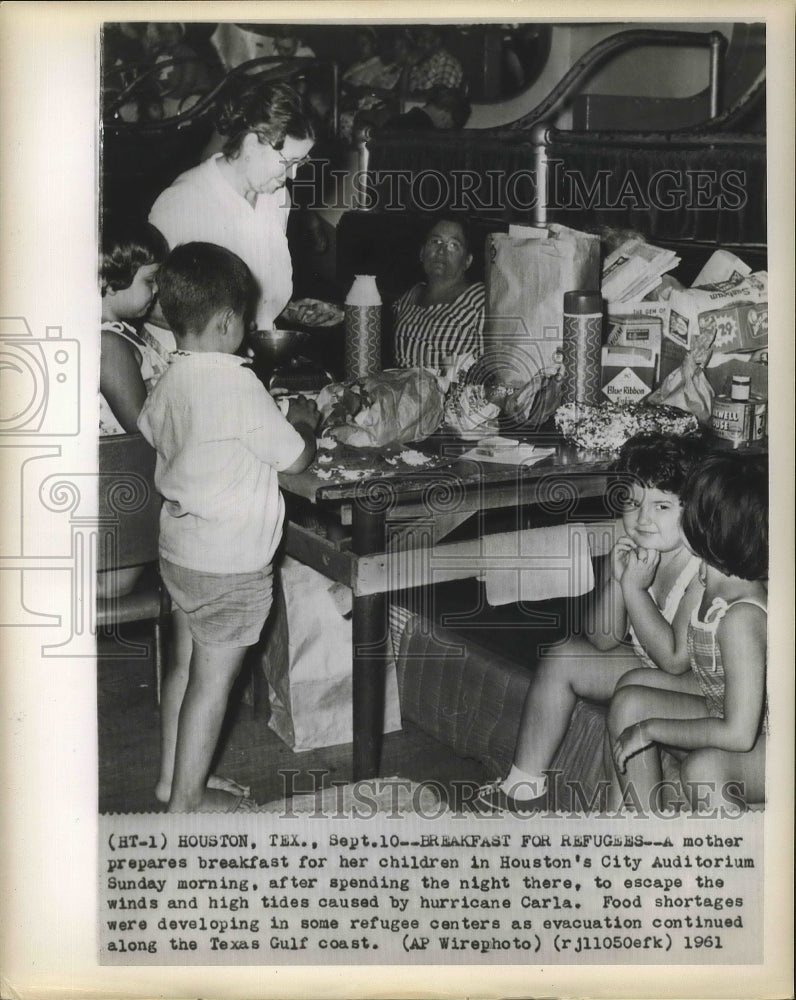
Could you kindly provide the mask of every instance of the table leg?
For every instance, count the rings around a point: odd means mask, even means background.
[[[387,614],[387,594],[379,593],[365,596],[355,596],[353,601],[352,624],[353,777],[355,781],[378,775],[383,736],[386,663],[389,637]],[[352,515],[352,549],[358,556],[383,551],[385,543],[385,511],[369,511],[359,504],[354,504]]]
[[[387,596],[383,594],[354,597],[352,621],[353,653],[352,657],[353,725],[353,779],[358,780],[378,775],[383,735],[387,641]]]

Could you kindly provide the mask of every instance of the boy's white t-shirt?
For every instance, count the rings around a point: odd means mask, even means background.
[[[220,353],[177,353],[146,401],[138,421],[139,430],[157,451],[155,483],[164,500],[160,521],[160,553],[167,560],[184,567],[205,572],[227,574],[258,571],[271,562],[281,537],[285,506],[278,485],[278,472],[292,465],[304,449],[304,439],[290,424],[242,357]]]

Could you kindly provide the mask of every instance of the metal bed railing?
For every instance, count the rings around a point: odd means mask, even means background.
[[[120,115],[121,110],[127,105],[146,95],[148,88],[152,87],[165,72],[197,61],[197,57],[180,58],[161,62],[145,71],[105,104],[102,117],[104,131],[143,135],[156,134],[165,130],[184,130],[206,120],[213,112],[220,100],[247,78],[257,77],[263,81],[294,80],[302,77],[311,69],[319,69],[328,73],[332,98],[331,125],[336,134],[338,123],[339,67],[337,63],[322,61],[312,58],[288,58],[276,56],[264,56],[246,62],[226,73],[223,79],[205,94],[198,94],[197,102],[175,115],[152,121],[126,121]]]
[[[727,39],[719,32],[699,32],[652,29],[636,29],[617,33],[597,43],[580,57],[540,103],[514,121],[496,128],[462,130],[455,134],[464,142],[478,142],[481,137],[523,132],[536,137],[532,140],[537,151],[536,166],[543,171],[543,144],[538,137],[550,134],[550,119],[582,85],[595,70],[629,49],[652,45],[663,45],[704,48],[708,50],[708,71],[707,76],[709,115],[705,121],[693,126],[693,130],[704,132],[710,126],[720,129],[728,127],[741,109],[758,96],[761,89],[765,87],[765,71],[758,75],[753,84],[727,113],[722,114],[722,83],[724,55],[727,47]],[[357,136],[358,169],[362,177],[367,178],[370,165],[370,144],[376,133],[373,127],[365,126]],[[536,125],[547,131],[532,133]],[[412,137],[404,134],[404,142],[412,142]],[[363,198],[358,207],[363,208],[367,201]],[[691,128],[680,131],[690,132]]]

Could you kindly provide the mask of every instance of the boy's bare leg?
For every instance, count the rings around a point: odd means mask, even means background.
[[[175,606],[172,615],[173,638],[172,649],[172,661],[168,666],[163,679],[160,708],[161,726],[161,760],[160,773],[155,793],[157,799],[165,804],[169,801],[171,793],[179,715],[188,681],[193,643],[186,614]]]
[[[186,614],[175,607],[172,615],[173,635],[173,660],[166,672],[161,693],[161,760],[159,777],[155,792],[157,800],[168,804],[171,794],[179,715],[188,681],[193,643]],[[208,788],[224,790],[234,795],[247,797],[250,790],[230,779],[217,775],[210,775],[207,781]]]
[[[619,679],[640,663],[630,648],[622,647],[602,653],[583,639],[574,638],[561,645],[542,659],[525,701],[514,762],[519,769],[530,774],[540,774],[550,767],[554,756],[567,730],[579,696],[608,702]]]
[[[194,640],[188,680],[179,714],[174,764],[174,771],[169,808],[169,812],[228,811],[239,801],[239,797],[220,789],[207,787],[208,772],[217,744],[231,689],[243,662],[247,647],[222,647],[206,646]]]

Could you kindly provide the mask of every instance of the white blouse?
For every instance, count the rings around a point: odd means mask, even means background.
[[[270,329],[292,295],[292,266],[286,234],[290,197],[285,187],[272,194],[259,194],[254,207],[228,184],[221,174],[218,163],[223,154],[217,154],[183,174],[156,199],[148,219],[163,235],[171,248],[183,243],[199,241],[217,244],[237,254],[249,267],[259,286],[259,298],[256,319],[258,329]]]

